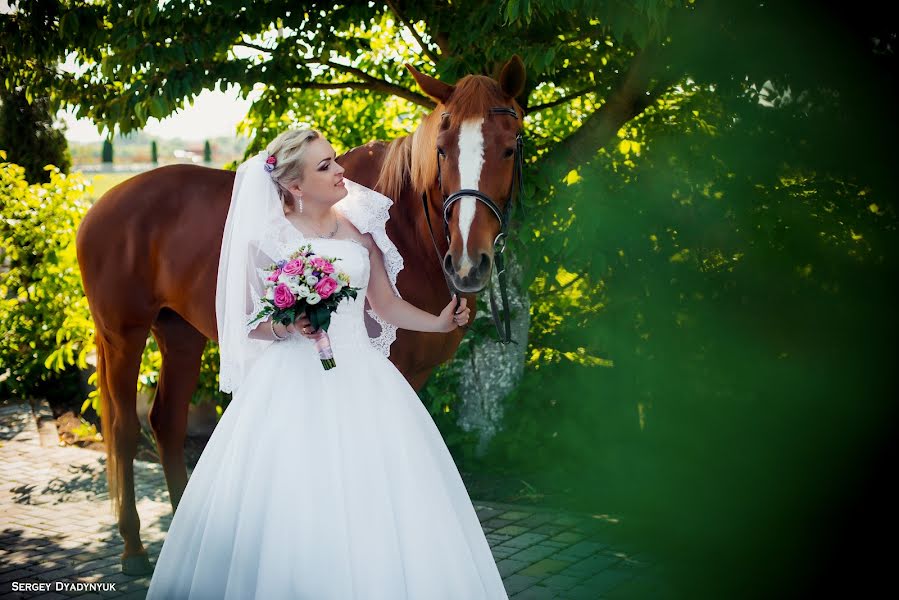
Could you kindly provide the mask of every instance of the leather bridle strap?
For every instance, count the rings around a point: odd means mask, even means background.
[[[432,229],[430,217],[429,204],[427,197],[427,192],[423,190],[421,197],[429,233],[438,259],[439,269],[443,276],[449,292],[450,297],[457,292],[450,279],[443,267],[443,261]],[[461,299],[457,296],[454,313],[458,307]]]
[[[505,211],[501,211],[494,201],[479,190],[471,189],[460,189],[447,197],[443,190],[439,150],[437,150],[438,186],[444,198],[442,209],[444,233],[449,247],[450,241],[448,222],[449,218],[448,213],[453,203],[464,197],[472,197],[489,208],[500,223],[500,231],[494,241],[494,261],[496,265],[501,299],[504,309],[502,318],[496,300],[491,277],[489,288],[489,296],[492,315],[499,339],[501,343],[519,343],[511,338],[510,314],[507,289],[507,278],[503,255],[505,248],[512,205],[516,198],[520,204],[523,185],[523,159],[522,155],[523,141],[520,133],[516,136],[515,160],[512,187]],[[426,220],[441,272],[451,296],[457,292],[443,266],[443,260],[432,229],[427,191],[423,191],[421,197]],[[510,107],[493,107],[488,111],[493,114],[505,114],[518,118],[517,112]],[[457,295],[456,308],[460,301]]]

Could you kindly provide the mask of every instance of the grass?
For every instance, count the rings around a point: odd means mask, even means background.
[[[102,173],[84,174],[85,180],[93,186],[93,192],[89,195],[94,199],[99,199],[107,190],[139,173]]]

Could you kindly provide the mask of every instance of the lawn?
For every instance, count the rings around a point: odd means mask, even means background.
[[[129,172],[125,173],[119,172],[111,172],[105,173],[101,172],[99,173],[89,173],[83,174],[85,179],[88,184],[92,185],[93,191],[89,193],[90,197],[94,200],[99,199],[107,190],[137,174],[137,172]]]

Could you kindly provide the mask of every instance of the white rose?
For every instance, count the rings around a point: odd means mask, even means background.
[[[317,304],[321,299],[320,295],[318,293],[312,292],[307,298],[307,302],[310,304]]]
[[[299,278],[293,277],[286,283],[288,288],[292,293],[296,295],[300,293],[301,284],[299,284]]]
[[[311,292],[311,288],[306,285],[300,284],[297,291],[295,293],[303,298],[308,297]]]
[[[279,276],[277,280],[278,283],[281,283],[288,284],[292,276],[288,274],[282,272]]]
[[[310,276],[306,276],[305,281],[306,279],[306,284],[310,286],[313,286],[319,282],[319,278],[313,275],[308,275]]]
[[[304,276],[308,278],[308,277],[313,275],[313,270],[311,267],[307,267],[304,271],[303,274]]]

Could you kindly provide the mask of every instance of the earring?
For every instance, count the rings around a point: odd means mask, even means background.
[[[302,196],[299,196],[298,199],[298,210],[301,214],[303,211],[303,203]]]

